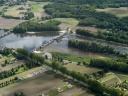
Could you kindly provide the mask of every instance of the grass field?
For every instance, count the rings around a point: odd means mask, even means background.
[[[90,74],[100,71],[100,69],[87,67],[82,65],[78,65],[74,63],[68,63],[68,64],[63,66],[67,67],[68,70],[72,70],[85,74]]]
[[[126,7],[122,7],[118,8],[112,8],[100,9],[96,9],[97,11],[110,13],[115,15],[119,17],[123,17],[128,16],[128,8]]]
[[[27,12],[26,8],[27,9],[29,7],[22,5],[14,5],[16,6],[8,7],[7,12],[3,13],[6,15],[16,17],[20,17],[20,18],[24,17],[24,14],[19,14],[22,12]],[[25,8],[24,9],[24,10],[19,10],[17,9],[21,7]]]
[[[32,11],[32,12],[36,13],[34,12],[43,12],[44,11],[43,7],[51,2],[36,2],[28,1],[27,4],[31,5]]]
[[[36,2],[28,1],[27,4],[29,4],[32,10],[30,10],[34,13],[35,17],[39,17],[38,18],[49,16],[47,15],[49,14],[45,13],[45,9],[43,7],[48,4],[52,2]]]
[[[63,22],[61,23],[66,23],[71,25],[75,25],[74,26],[78,24],[79,21],[73,18],[56,18],[53,20],[57,20]]]

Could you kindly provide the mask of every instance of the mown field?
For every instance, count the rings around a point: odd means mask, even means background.
[[[128,8],[126,7],[122,7],[118,8],[113,8],[99,9],[95,9],[98,11],[110,13],[115,15],[119,17],[123,17],[128,16]]]

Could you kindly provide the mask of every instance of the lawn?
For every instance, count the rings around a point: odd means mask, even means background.
[[[67,67],[68,70],[72,70],[85,74],[90,74],[95,73],[99,71],[100,71],[100,69],[87,67],[83,65],[78,65],[75,63],[68,63],[68,64],[63,66]]]
[[[97,11],[110,13],[115,15],[119,17],[123,17],[128,16],[128,8],[126,7],[122,7],[118,8],[112,8],[100,9],[96,9]]]

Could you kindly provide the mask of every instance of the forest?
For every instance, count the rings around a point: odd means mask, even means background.
[[[23,33],[29,31],[39,32],[44,31],[58,31],[61,29],[57,26],[61,23],[60,21],[52,20],[45,23],[38,23],[37,21],[29,20],[31,21],[27,21],[20,24],[15,27],[14,26],[13,32],[18,33]]]
[[[126,17],[120,18],[116,16],[109,13],[101,12],[97,12],[95,9],[97,8],[90,5],[84,4],[84,2],[80,1],[78,1],[83,3],[83,5],[76,5],[78,4],[71,6],[73,5],[68,4],[64,1],[62,1],[66,3],[59,2],[59,0],[57,1],[55,3],[46,5],[47,6],[44,6],[46,12],[52,16],[54,18],[60,17],[61,18],[75,18],[79,20],[79,25],[86,26],[94,26],[98,28],[109,29],[117,30],[128,31],[128,17]],[[72,1],[74,0],[70,1],[70,2],[74,2]],[[75,0],[77,1],[79,0]]]

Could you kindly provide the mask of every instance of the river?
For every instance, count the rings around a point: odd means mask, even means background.
[[[2,38],[0,38],[0,45],[3,46],[10,48],[24,48],[28,50],[28,51],[32,51],[33,49],[37,48],[43,44],[44,42],[48,41],[62,33],[56,32],[47,32],[33,33],[29,32],[31,33],[16,33],[18,34],[13,33],[9,35]],[[54,43],[50,45],[45,48],[44,49],[45,52],[50,52],[52,51],[61,52],[73,54],[81,56],[95,56],[103,58],[106,57],[117,59],[119,58],[115,56],[113,56],[100,54],[88,52],[84,52],[76,49],[70,48],[68,48],[68,39],[72,39],[72,38],[76,39],[81,40],[92,42],[96,42],[100,43],[104,45],[108,45],[111,46],[117,50],[123,52],[128,52],[128,48],[124,46],[113,44],[106,42],[100,42],[94,39],[87,38],[77,37],[73,34],[67,34],[65,37],[67,38],[63,38],[63,40],[59,42],[54,42]]]
[[[24,48],[28,50],[29,51],[31,51],[36,48],[40,46],[41,45],[43,44],[41,43],[48,41],[56,36],[60,35],[59,34],[59,32],[42,32],[38,33],[16,33],[18,34],[13,33],[9,35],[2,38],[0,38],[0,46],[4,46],[8,48]],[[0,31],[1,33],[2,31],[2,30]]]

